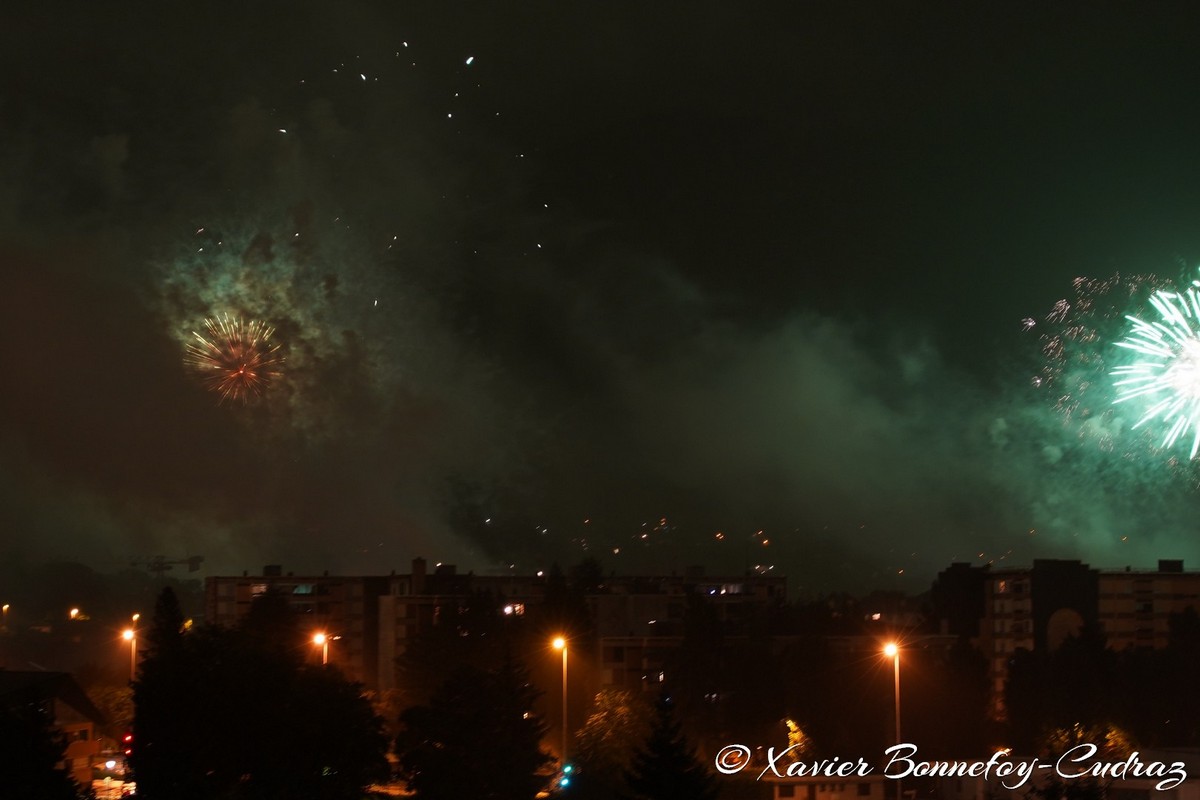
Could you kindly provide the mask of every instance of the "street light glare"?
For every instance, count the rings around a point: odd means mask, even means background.
[[[133,629],[125,629],[122,633],[122,638],[127,641],[131,641],[134,637],[135,633]]]
[[[325,633],[318,633],[313,636],[313,640],[314,644],[319,645],[323,645],[327,642],[327,637]]]
[[[555,638],[552,642],[553,647],[558,650],[563,650],[566,646],[566,640],[560,636]]]
[[[892,658],[894,671],[894,704],[895,726],[895,738],[897,747],[902,743],[901,732],[901,715],[900,671],[899,646],[894,642],[887,642],[883,649],[883,653],[888,657]],[[902,777],[896,777],[896,800],[903,800]]]

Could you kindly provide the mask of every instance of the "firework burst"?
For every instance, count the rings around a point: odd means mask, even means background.
[[[1111,343],[1122,334],[1125,317],[1131,306],[1140,307],[1147,296],[1166,283],[1155,275],[1114,275],[1106,279],[1079,277],[1073,281],[1074,295],[1057,301],[1042,319],[1027,318],[1022,321],[1022,330],[1038,337],[1037,365],[1031,381],[1034,388],[1051,396],[1066,425],[1076,427],[1079,440],[1095,439],[1106,451],[1117,446],[1111,435],[1118,429],[1112,403],[1115,395],[1106,376],[1112,369]]]
[[[279,345],[270,340],[275,329],[263,322],[254,320],[247,321],[226,315],[205,320],[206,335],[193,331],[193,340],[186,345],[185,363],[198,374],[206,387],[220,395],[221,399],[246,402],[252,397],[260,396],[280,374],[282,362]]]
[[[1166,426],[1161,446],[1168,449],[1191,430],[1192,434],[1190,458],[1195,459],[1200,449],[1200,317],[1200,281],[1195,281],[1185,292],[1158,290],[1149,301],[1158,317],[1151,322],[1131,315],[1126,317],[1131,327],[1125,339],[1115,344],[1136,354],[1136,362],[1113,369],[1114,384],[1119,393],[1114,403],[1138,400],[1149,404],[1133,427],[1156,421]]]

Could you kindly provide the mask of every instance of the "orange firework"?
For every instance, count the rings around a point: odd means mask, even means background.
[[[253,320],[247,321],[227,316],[205,320],[206,335],[193,332],[194,341],[186,346],[185,363],[199,374],[204,385],[220,395],[222,400],[248,401],[250,397],[261,395],[280,374],[279,369],[283,361],[279,353],[279,345],[271,341],[274,329],[263,322]]]

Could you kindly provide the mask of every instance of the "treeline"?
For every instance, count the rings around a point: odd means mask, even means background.
[[[723,617],[715,599],[689,595],[676,639],[645,642],[658,650],[628,668],[623,689],[614,685],[585,599],[604,583],[594,561],[550,573],[543,604],[505,614],[506,599],[482,592],[435,606],[396,666],[400,689],[370,695],[335,669],[314,663],[311,639],[301,630],[284,597],[262,595],[236,628],[187,627],[173,592],[163,591],[141,643],[143,657],[133,689],[131,762],[141,797],[182,800],[296,797],[360,800],[372,784],[400,779],[422,800],[477,797],[525,799],[555,787],[577,798],[709,798],[758,797],[767,785],[711,777],[712,758],[726,745],[794,747],[796,756],[877,759],[896,737],[895,663],[881,651],[887,633],[847,598],[745,608],[744,617]],[[1013,653],[1002,708],[995,706],[987,659],[966,641],[901,631],[899,708],[902,737],[930,759],[977,758],[1003,745],[1031,753],[1089,735],[1132,746],[1200,744],[1200,691],[1191,676],[1200,657],[1200,620],[1192,610],[1173,616],[1167,649],[1113,652],[1095,629],[1086,629],[1051,653]],[[568,641],[567,760],[562,771],[562,660],[549,641],[560,634]],[[16,720],[12,729],[28,730],[30,720]]]
[[[1100,628],[1086,625],[1077,636],[1066,639],[1058,649],[1048,652],[1017,651],[1009,661],[1009,678],[1005,692],[1009,732],[1013,746],[1030,752],[1044,746],[1056,731],[1078,728],[1086,730],[1114,730],[1139,747],[1200,747],[1200,686],[1194,678],[1200,661],[1200,617],[1192,607],[1169,616],[1168,646],[1161,649],[1133,648],[1116,651],[1109,648]]]
[[[238,626],[188,625],[172,589],[162,591],[152,619],[139,638],[141,658],[132,690],[129,762],[139,795],[150,800],[361,800],[375,785],[400,780],[421,800],[460,800],[465,797],[530,800],[548,788],[585,799],[604,786],[604,797],[651,800],[715,798],[715,783],[679,729],[673,698],[661,692],[656,703],[628,697],[640,716],[635,737],[622,737],[618,756],[601,780],[580,763],[563,768],[553,747],[542,695],[548,679],[531,680],[527,663],[532,659],[544,662],[548,645],[540,631],[551,629],[566,637],[571,654],[584,666],[591,626],[574,584],[556,575],[546,608],[508,626],[492,598],[480,596],[439,609],[437,622],[414,642],[400,667],[407,681],[404,693],[368,693],[333,666],[314,662],[312,641],[283,597],[269,592],[256,598]],[[89,797],[91,788],[76,786],[58,763],[64,746],[40,700],[0,708],[0,745],[19,740],[28,756],[28,786],[11,775],[9,785],[22,785],[23,797]]]

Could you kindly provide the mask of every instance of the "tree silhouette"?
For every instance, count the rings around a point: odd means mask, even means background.
[[[532,800],[549,779],[545,769],[552,759],[540,746],[547,727],[532,711],[537,695],[522,669],[510,660],[498,669],[488,670],[475,666],[462,666],[453,672],[427,705],[410,707],[401,716],[402,731],[397,741],[401,773],[419,800],[460,800],[464,798],[485,798],[491,800]]]
[[[62,765],[65,742],[60,734],[53,728],[45,699],[32,692],[23,692],[6,700],[0,711],[0,752],[4,753],[6,763],[0,796],[44,800],[71,800],[90,795],[90,789],[84,792]]]
[[[188,664],[183,633],[184,619],[175,593],[168,586],[158,597],[153,618],[144,638],[146,643],[141,669],[133,687],[134,716],[132,729],[133,745],[129,761],[136,776],[140,794],[150,798],[177,798],[181,800],[200,798],[200,776],[192,774],[192,760],[189,751],[198,732],[188,723],[196,717],[195,676],[193,667]]]
[[[149,637],[151,644],[134,687],[135,712],[131,761],[141,796],[156,800],[304,797],[316,800],[359,800],[366,785],[386,778],[388,772],[382,724],[358,685],[346,681],[335,668],[306,664],[302,658],[308,644],[296,634],[288,647],[289,624],[280,617],[282,635],[264,623],[280,611],[276,608],[253,614],[244,628],[230,629],[208,626],[184,633],[178,629],[177,605],[167,596],[159,602]]]
[[[1007,684],[1004,688],[1004,703],[1008,711],[1008,727],[1013,747],[1026,752],[1043,750],[1052,730],[1072,728],[1076,724],[1087,726],[1105,726],[1113,721],[1118,709],[1114,688],[1122,686],[1123,680],[1115,652],[1105,647],[1104,632],[1096,625],[1084,625],[1077,636],[1068,636],[1056,650],[1017,650],[1009,663]]]
[[[652,710],[649,704],[629,691],[606,689],[596,695],[590,715],[577,736],[573,760],[578,768],[571,785],[572,798],[606,800],[618,795],[622,785],[623,775],[631,766],[639,743],[645,740],[648,734]]]
[[[664,693],[658,700],[653,726],[646,742],[634,757],[633,764],[626,776],[627,793],[623,796],[628,800],[715,800],[716,789],[713,779],[688,745],[675,718],[669,697]]]

